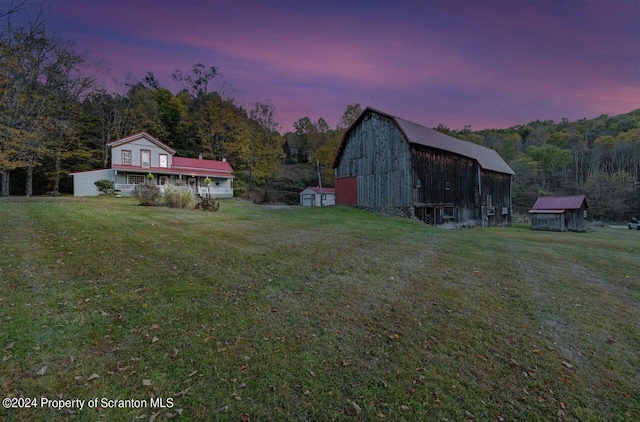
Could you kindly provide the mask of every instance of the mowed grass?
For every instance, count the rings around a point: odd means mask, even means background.
[[[133,200],[110,198],[47,198],[30,200],[0,199],[0,349],[0,396],[56,399],[163,400],[173,407],[54,409],[0,409],[0,420],[249,420],[253,421],[400,420],[640,420],[640,232],[603,228],[587,233],[534,232],[526,226],[447,231],[406,219],[382,217],[348,207],[276,209],[236,200],[222,201],[219,213],[138,206]]]

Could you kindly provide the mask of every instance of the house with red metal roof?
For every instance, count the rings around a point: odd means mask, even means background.
[[[531,215],[531,223],[532,229],[537,230],[564,231],[586,231],[586,223],[588,204],[585,195],[577,195],[573,196],[542,196],[537,199],[532,209],[527,212]]]
[[[300,206],[330,206],[335,205],[335,188],[317,187],[308,187],[300,192]]]
[[[225,159],[221,161],[196,158],[188,158],[175,156],[176,152],[167,145],[146,133],[140,133],[113,141],[106,145],[111,148],[111,168],[72,173],[74,181],[74,196],[96,196],[100,193],[93,182],[105,179],[115,182],[115,190],[121,191],[123,195],[130,194],[134,187],[139,184],[152,183],[158,185],[162,191],[169,186],[202,194],[210,193],[212,197],[233,197],[233,169]],[[206,184],[207,178],[210,184]]]

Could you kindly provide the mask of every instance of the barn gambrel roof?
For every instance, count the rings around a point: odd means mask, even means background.
[[[396,117],[380,111],[367,107],[356,121],[346,131],[340,143],[332,166],[335,168],[343,149],[348,135],[352,130],[369,111],[386,117],[394,121],[403,133],[407,141],[412,144],[421,145],[450,152],[476,160],[482,169],[514,175],[515,173],[496,151],[489,148],[450,136],[435,130],[401,118]]]

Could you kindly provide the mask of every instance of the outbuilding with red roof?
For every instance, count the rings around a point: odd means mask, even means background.
[[[335,188],[319,187],[308,187],[300,192],[300,206],[330,206],[335,205]]]
[[[564,231],[586,231],[587,226],[586,224],[588,204],[585,195],[576,195],[574,196],[542,196],[537,199],[532,209],[527,212],[531,215],[531,221],[532,229],[537,230]]]

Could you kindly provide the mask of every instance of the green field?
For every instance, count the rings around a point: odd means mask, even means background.
[[[348,207],[274,209],[237,200],[225,200],[218,213],[139,206],[131,199],[102,198],[4,199],[0,203],[0,396],[37,408],[0,408],[0,420],[240,420],[263,421],[389,420],[622,421],[640,419],[640,231],[600,228],[588,233],[538,232],[526,226],[448,231],[406,219],[382,217]],[[43,399],[85,400],[84,408],[42,409]]]

